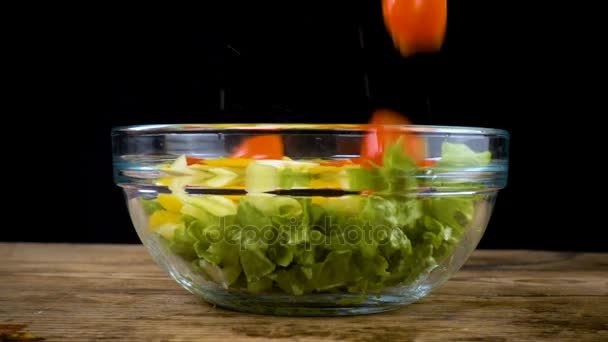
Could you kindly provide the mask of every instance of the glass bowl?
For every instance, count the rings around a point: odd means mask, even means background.
[[[116,183],[124,190],[131,219],[140,239],[160,266],[187,290],[220,307],[241,311],[281,315],[347,315],[372,313],[396,309],[420,299],[445,282],[463,265],[482,237],[491,215],[498,191],[506,185],[508,162],[508,133],[502,130],[464,127],[366,125],[192,124],[118,127],[112,130],[114,174]]]

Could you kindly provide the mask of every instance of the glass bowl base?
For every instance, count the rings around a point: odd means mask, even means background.
[[[176,277],[177,281],[186,289],[209,303],[228,310],[258,314],[282,316],[346,316],[372,314],[396,310],[416,301],[430,293],[430,287],[424,286],[419,286],[400,295],[386,294],[374,294],[362,295],[337,293],[294,296],[281,294],[260,294],[232,291],[228,291],[224,289],[214,289],[200,286],[183,277]]]

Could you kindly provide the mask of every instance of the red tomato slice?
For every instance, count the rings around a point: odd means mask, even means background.
[[[200,163],[204,161],[204,159],[201,159],[193,157],[186,156],[187,165],[189,166],[191,165]]]
[[[382,165],[385,150],[402,138],[404,152],[416,161],[424,160],[426,153],[426,145],[423,139],[411,133],[406,133],[404,129],[395,125],[411,125],[410,121],[400,114],[394,111],[386,109],[380,109],[375,112],[370,120],[371,130],[363,137],[361,148],[361,159],[368,160],[378,165]]]
[[[438,162],[435,160],[420,160],[418,161],[417,162],[417,166],[423,168],[427,167],[431,167],[435,165]]]
[[[374,125],[412,125],[411,121],[401,114],[395,111],[388,109],[378,109],[373,113],[372,117],[369,122],[369,124]]]
[[[403,56],[407,56],[422,52],[434,52],[439,50],[443,43],[445,35],[447,23],[447,0],[382,0],[382,7],[385,24],[392,38],[395,45],[400,51]]]
[[[284,155],[284,148],[282,140],[279,135],[264,135],[250,138],[246,140],[237,147],[229,157],[236,158],[266,159],[282,159]]]

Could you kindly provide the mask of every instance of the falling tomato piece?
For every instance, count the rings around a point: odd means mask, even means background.
[[[435,160],[421,160],[417,161],[417,166],[423,168],[431,167],[437,164],[437,161]]]
[[[381,128],[382,139],[385,141],[385,144],[391,144],[396,142],[401,137],[403,140],[403,146],[405,153],[417,161],[424,159],[426,154],[426,145],[423,139],[410,132],[404,132],[404,129],[398,127],[388,126]],[[386,109],[380,109],[375,112],[370,123],[373,125],[412,125],[412,122],[407,118],[398,112]]]
[[[403,56],[409,56],[417,53],[426,52],[435,52],[439,50],[443,43],[445,35],[447,23],[447,0],[382,0],[382,7],[385,24],[392,38],[395,45],[400,51]]]
[[[201,163],[205,160],[197,158],[188,156],[186,156],[186,161],[188,166],[195,164]]]
[[[405,130],[402,126],[411,125],[411,121],[397,112],[386,109],[379,109],[374,113],[370,122],[371,127],[368,132],[363,138],[361,148],[361,159],[370,161],[378,165],[383,165],[383,157],[386,150],[401,138],[404,152],[417,162],[424,160],[426,153],[426,144],[422,138]]]
[[[412,123],[410,120],[398,112],[388,109],[378,109],[373,113],[372,117],[369,122],[369,124],[374,125],[411,125]]]
[[[241,143],[233,152],[230,157],[235,158],[267,159],[282,159],[284,155],[284,148],[282,140],[279,135],[264,135],[250,138]]]

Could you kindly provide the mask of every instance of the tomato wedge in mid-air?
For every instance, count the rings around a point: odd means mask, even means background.
[[[431,167],[437,164],[437,160],[420,160],[418,161],[417,162],[417,166],[423,168]]]
[[[187,165],[189,166],[195,164],[201,163],[205,160],[197,158],[188,156],[186,156]]]
[[[445,35],[447,23],[447,0],[382,0],[382,6],[384,21],[388,31],[392,38],[395,45],[400,51],[403,56],[409,56],[417,53],[426,52],[435,52],[439,50],[443,43]]]
[[[394,111],[386,109],[381,109],[374,112],[370,123],[371,127],[369,131],[363,138],[361,148],[361,159],[370,161],[378,165],[383,165],[383,157],[386,150],[400,139],[405,153],[418,163],[426,157],[426,145],[423,139],[411,133],[406,132],[404,128],[397,125],[411,125],[410,121],[400,114]]]
[[[236,158],[265,159],[282,159],[284,155],[284,146],[281,137],[278,135],[263,135],[250,138],[241,143],[233,152],[229,157]]]

